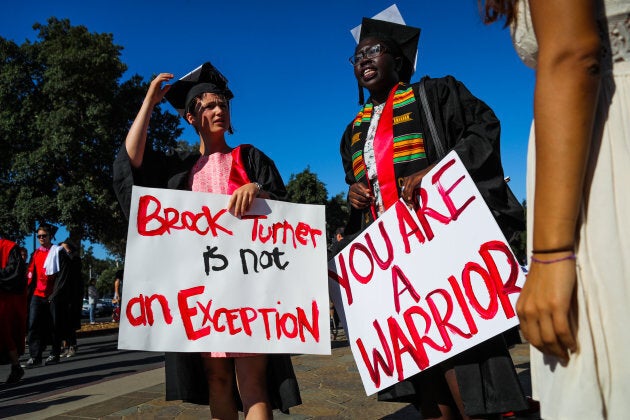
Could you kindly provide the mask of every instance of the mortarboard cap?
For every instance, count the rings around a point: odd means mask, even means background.
[[[359,41],[372,36],[385,36],[396,42],[401,49],[404,57],[408,62],[410,70],[409,79],[415,70],[415,66],[417,54],[417,48],[421,29],[405,25],[376,19],[364,18],[363,17]]]
[[[406,25],[395,3],[371,18],[363,18],[362,24],[357,26],[350,31],[357,44],[366,37],[377,35],[385,36],[397,43],[400,48],[405,59],[400,74],[401,79],[408,83],[416,69],[417,51],[417,47],[420,33],[420,29]],[[364,103],[363,89],[359,86],[359,105]]]
[[[372,17],[371,19],[363,18],[363,23],[357,26],[350,31],[357,44],[364,38],[370,35],[384,35],[395,41],[400,47],[405,57],[411,66],[410,78],[414,71],[415,73],[417,56],[417,47],[420,33],[420,29],[406,25],[404,20],[395,3]],[[363,27],[367,22],[367,27]]]
[[[372,15],[372,19],[380,20],[405,25],[405,22],[395,3],[387,8],[373,16]],[[359,43],[361,29],[361,25],[358,25],[350,31],[357,44]]]
[[[185,116],[186,108],[192,99],[202,93],[213,93],[223,95],[228,100],[232,99],[234,95],[227,86],[228,81],[210,62],[206,62],[178,80],[171,87],[164,96],[183,118]]]
[[[75,241],[72,238],[68,237],[61,243],[64,243],[68,245],[73,251],[75,251],[79,249],[79,247]]]

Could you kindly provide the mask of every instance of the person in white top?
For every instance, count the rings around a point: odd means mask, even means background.
[[[630,177],[630,50],[630,0],[486,0],[482,5],[487,23],[505,18],[511,26],[515,47],[524,62],[535,68],[534,117],[528,160],[528,242],[531,261],[529,275],[517,305],[522,332],[532,345],[531,361],[534,396],[541,401],[541,416],[546,419],[626,418],[630,405],[626,392],[630,387],[630,364],[625,354],[630,343],[630,332],[624,321],[630,319],[630,249],[628,242],[630,235],[630,196],[626,187]]]

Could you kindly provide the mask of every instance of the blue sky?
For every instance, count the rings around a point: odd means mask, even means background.
[[[357,110],[357,87],[348,58],[356,46],[349,30],[359,24],[363,16],[370,17],[395,3],[407,24],[421,28],[417,69],[412,82],[424,75],[438,77],[449,74],[464,82],[471,92],[492,107],[502,123],[502,157],[506,175],[511,177],[510,185],[520,200],[525,197],[525,167],[527,142],[532,116],[534,72],[522,64],[512,47],[508,30],[497,24],[488,26],[481,23],[475,0],[362,0],[340,0],[260,2],[251,0],[211,1],[206,0],[152,1],[75,1],[34,1],[10,3],[0,16],[0,36],[20,44],[27,40],[36,41],[36,32],[31,28],[35,22],[45,23],[49,17],[68,18],[72,25],[84,25],[92,32],[113,34],[114,43],[123,47],[121,59],[129,68],[123,79],[137,73],[147,80],[159,72],[172,72],[178,79],[205,61],[210,61],[227,77],[235,97],[232,103],[232,122],[237,132],[227,139],[229,144],[252,143],[274,159],[285,181],[308,167],[325,183],[330,196],[346,191],[338,148],[342,132]],[[192,129],[186,129],[182,138],[196,143],[198,138]]]

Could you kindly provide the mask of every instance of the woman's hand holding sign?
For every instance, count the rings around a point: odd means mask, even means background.
[[[237,217],[241,216],[247,212],[253,203],[254,199],[258,197],[261,190],[260,184],[256,183],[248,183],[235,190],[228,201],[227,209]]]
[[[349,203],[356,209],[363,209],[367,207],[373,203],[374,199],[373,193],[367,185],[361,182],[356,182],[350,186],[349,190],[348,199]]]
[[[403,199],[409,207],[414,205],[414,198],[415,196],[414,191],[419,187],[422,180],[427,173],[431,171],[435,164],[432,164],[426,168],[417,172],[416,172],[411,175],[403,178],[403,183],[400,194]]]

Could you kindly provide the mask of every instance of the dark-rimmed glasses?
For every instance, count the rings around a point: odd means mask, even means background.
[[[350,63],[355,67],[361,60],[366,59],[370,59],[378,57],[382,55],[387,51],[386,47],[380,44],[377,44],[366,48],[356,53],[349,58]]]
[[[49,236],[46,234],[38,234],[37,237],[39,239],[43,239]]]

